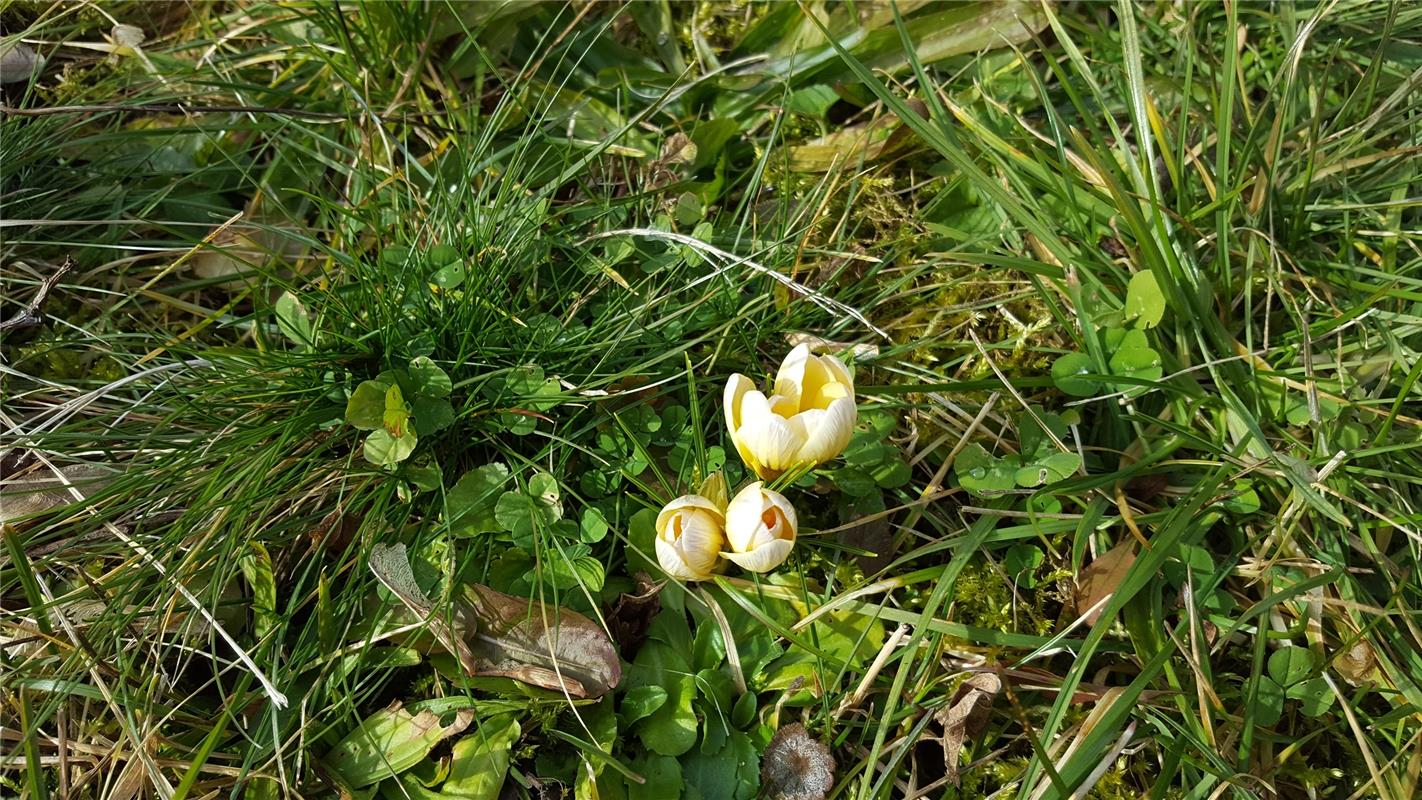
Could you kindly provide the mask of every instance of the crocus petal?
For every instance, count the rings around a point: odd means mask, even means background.
[[[762,482],[753,482],[741,490],[729,503],[726,510],[726,536],[732,550],[739,552],[750,550],[759,531],[765,527],[761,516],[765,506]]]
[[[783,563],[793,548],[793,541],[779,539],[760,546],[749,552],[741,553],[724,551],[721,555],[744,569],[754,572],[765,572]]]
[[[798,526],[797,514],[793,506],[785,496],[773,490],[763,489],[762,493],[768,504],[778,509],[783,516],[788,529],[788,538],[793,541],[797,534]]]
[[[783,360],[776,376],[774,389],[775,394],[784,396],[793,400],[798,408],[801,398],[806,368],[812,357],[808,345],[802,343],[791,350]]]
[[[697,571],[685,562],[675,545],[658,538],[654,543],[658,561],[663,570],[671,577],[682,580],[704,580],[710,577],[710,573]]]
[[[731,375],[723,392],[723,405],[728,430],[734,433],[741,425],[740,409],[742,397],[747,393],[755,389],[753,382],[743,375],[737,373]]]
[[[701,509],[707,511],[718,521],[724,521],[724,516],[720,506],[710,499],[699,495],[689,494],[678,497],[664,507],[658,515],[655,526],[659,534],[666,529],[671,517],[677,513],[689,509]]]
[[[743,397],[742,426],[732,434],[744,461],[761,477],[773,477],[793,466],[797,455],[805,443],[805,435],[794,430],[786,419],[771,412],[763,395],[758,392],[750,392]]]
[[[823,356],[820,360],[831,374],[834,382],[843,385],[848,391],[848,396],[853,396],[854,381],[847,366],[840,360],[831,356]]]
[[[813,409],[801,412],[792,421],[792,427],[804,430],[804,444],[796,455],[795,460],[800,463],[815,464],[824,463],[836,457],[845,449],[853,435],[857,412],[857,407],[852,397],[834,399],[825,410]]]

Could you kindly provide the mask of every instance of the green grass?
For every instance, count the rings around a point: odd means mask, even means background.
[[[1422,763],[1422,635],[1419,631],[1422,261],[1417,207],[1422,10],[1404,3],[1114,5],[890,4],[50,4],[0,2],[1,47],[23,39],[47,59],[35,79],[4,84],[0,143],[0,318],[18,312],[66,255],[78,263],[46,303],[47,324],[3,333],[1,477],[18,482],[84,463],[113,473],[79,502],[6,523],[0,575],[0,793],[28,797],[406,796],[642,797],[754,797],[771,735],[798,721],[836,757],[832,797],[1412,798]],[[805,333],[854,349],[861,427],[848,453],[785,489],[803,516],[795,554],[770,576],[731,572],[697,588],[669,582],[641,650],[622,640],[624,683],[600,702],[580,701],[503,678],[467,679],[433,641],[396,630],[404,613],[370,568],[376,545],[405,544],[421,589],[449,614],[464,581],[570,608],[617,629],[615,602],[649,572],[650,514],[723,464],[733,488],[747,479],[722,426],[721,388],[732,371],[760,380]],[[450,377],[451,425],[425,433],[398,468],[372,465],[345,411],[353,390],[425,356]],[[353,768],[337,746],[410,733],[423,710],[451,729],[402,761],[391,741]],[[1000,679],[964,730],[973,673]],[[111,47],[115,21],[143,28],[141,53]],[[502,479],[483,500],[465,475]],[[960,737],[950,770],[941,741]]]

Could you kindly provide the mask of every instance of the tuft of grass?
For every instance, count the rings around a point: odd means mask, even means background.
[[[4,87],[0,119],[0,317],[20,310],[65,256],[79,263],[45,305],[46,325],[6,331],[0,345],[5,503],[19,503],[19,483],[85,464],[106,476],[3,528],[0,617],[5,792],[28,796],[424,796],[478,771],[482,796],[754,797],[770,737],[797,721],[836,758],[834,797],[1412,797],[1417,789],[1422,637],[1418,632],[1419,253],[1416,193],[1419,10],[1401,2],[1276,5],[322,3],[157,5],[133,3],[0,7],[5,39],[37,47],[44,71]],[[577,702],[507,680],[465,677],[417,637],[405,639],[368,561],[375,544],[405,544],[417,578],[444,614],[464,581],[570,608],[607,625],[649,572],[648,513],[723,468],[733,487],[746,477],[720,427],[720,390],[731,371],[760,379],[807,333],[856,363],[862,423],[845,457],[792,484],[804,525],[795,555],[773,576],[726,575],[697,588],[667,582],[641,649],[621,641],[625,684],[600,702]],[[370,464],[345,409],[355,388],[425,357],[449,377],[452,420],[391,469]],[[373,725],[424,713],[452,731],[399,770],[388,746],[355,772],[339,753],[374,742]],[[483,509],[467,488],[492,475],[501,481]],[[974,696],[967,679],[986,674],[1001,688]]]

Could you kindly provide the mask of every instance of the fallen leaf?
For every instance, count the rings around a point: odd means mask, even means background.
[[[624,659],[632,661],[647,638],[647,632],[653,618],[659,613],[661,606],[659,595],[662,584],[654,582],[644,571],[635,574],[636,593],[622,593],[607,611],[606,618],[612,641],[616,644]]]
[[[979,735],[986,725],[993,701],[1002,688],[1002,682],[998,675],[990,672],[984,672],[972,676],[960,686],[950,704],[935,714],[935,719],[943,728],[942,741],[945,775],[954,786],[960,785],[959,760],[964,741]]]
[[[1094,625],[1104,609],[1103,600],[1116,591],[1135,560],[1135,542],[1128,539],[1102,554],[1081,570],[1077,580],[1075,607],[1077,614],[1085,614],[1086,625]]]
[[[22,42],[15,42],[10,45],[0,49],[0,83],[10,83],[27,81],[43,66],[43,59],[39,57],[35,50]]]
[[[618,654],[602,628],[585,616],[568,609],[548,606],[537,601],[505,594],[480,584],[467,584],[450,614],[434,613],[433,605],[416,583],[404,544],[374,546],[370,558],[371,571],[400,601],[416,620],[424,622],[429,633],[456,658],[466,675],[510,678],[555,691],[563,691],[578,699],[603,696],[621,681],[621,669]]]
[[[477,632],[468,642],[477,663],[477,674],[508,677],[555,691],[566,691],[575,698],[593,698],[602,696],[617,686],[621,678],[620,660],[610,640],[600,627],[586,616],[568,609],[547,606],[537,601],[507,595],[480,584],[469,584],[465,590],[465,602],[477,624]]]
[[[0,480],[0,524],[9,524],[17,520],[77,502],[65,483],[46,468],[29,477]],[[81,464],[61,467],[60,471],[65,479],[87,497],[102,489],[117,473],[112,470],[97,466]]]

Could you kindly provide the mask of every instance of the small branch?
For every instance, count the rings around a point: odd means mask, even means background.
[[[22,328],[38,326],[44,323],[46,318],[42,309],[50,294],[61,279],[76,267],[73,257],[67,257],[56,271],[43,281],[34,298],[26,308],[0,323],[0,332]]]

